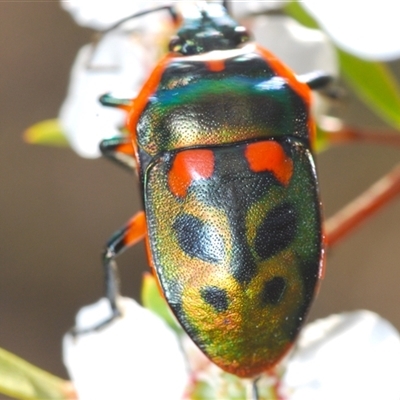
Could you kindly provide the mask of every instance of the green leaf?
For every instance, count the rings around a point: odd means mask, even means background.
[[[289,2],[285,5],[284,10],[286,13],[296,20],[301,24],[309,28],[318,29],[319,29],[319,26],[315,19],[302,7],[300,2],[299,2],[295,0],[290,2]]]
[[[25,141],[32,144],[49,145],[53,146],[68,147],[69,144],[63,131],[58,119],[48,119],[35,124],[30,127],[25,131],[24,136]]]
[[[342,74],[348,83],[363,102],[374,112],[387,123],[396,129],[400,129],[400,87],[394,75],[385,63],[364,60],[344,51],[335,46],[337,51],[340,66]],[[300,23],[311,28],[319,28],[318,23],[307,12],[298,1],[291,1],[285,7],[286,13],[295,19]]]
[[[383,63],[363,60],[338,48],[338,53],[341,69],[344,77],[348,83],[363,101],[380,117],[394,128],[400,129],[400,89],[397,81],[387,65]]]
[[[69,399],[73,398],[73,391],[70,383],[48,373],[7,351],[0,348],[0,393],[19,399],[29,400],[60,399]]]
[[[315,150],[317,154],[321,153],[329,148],[331,144],[329,138],[329,134],[317,124],[316,129],[316,135]]]
[[[147,308],[163,319],[174,331],[178,333],[182,333],[182,328],[178,324],[172,314],[165,300],[161,295],[155,278],[151,274],[147,273],[144,276],[142,287],[141,298],[143,306]]]

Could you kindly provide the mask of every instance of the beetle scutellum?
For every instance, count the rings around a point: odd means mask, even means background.
[[[193,8],[170,43],[170,51],[157,65],[135,99],[117,99],[106,94],[101,100],[104,105],[119,107],[128,111],[127,127],[131,137],[107,140],[102,143],[102,154],[137,170],[145,208],[111,238],[104,253],[104,265],[107,276],[107,294],[114,311],[118,315],[114,257],[143,238],[147,243],[149,260],[166,300],[182,327],[210,360],[226,371],[241,377],[253,378],[274,367],[291,348],[307,314],[321,274],[323,253],[320,205],[317,180],[312,152],[315,130],[310,113],[310,89],[324,86],[330,78],[316,74],[306,81],[300,79],[267,50],[252,42],[249,34],[228,15],[225,4],[212,3]]]

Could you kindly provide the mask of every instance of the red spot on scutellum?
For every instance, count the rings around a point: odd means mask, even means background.
[[[214,169],[214,155],[212,150],[202,149],[194,149],[181,152],[177,154],[173,161],[172,167],[168,174],[168,184],[171,192],[178,197],[185,197],[189,187],[193,181],[200,179],[206,179],[212,176]]]
[[[245,151],[245,156],[248,162],[250,169],[254,172],[262,172],[269,171],[273,173],[276,178],[284,185],[287,186],[290,181],[293,171],[293,161],[288,157],[280,144],[274,141],[263,141],[249,144]]]

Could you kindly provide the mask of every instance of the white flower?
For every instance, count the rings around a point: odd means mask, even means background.
[[[371,60],[389,61],[400,57],[400,25],[397,20],[400,13],[400,3],[392,0],[384,0],[379,2],[367,1],[348,1],[344,4],[339,3],[335,0],[302,0],[301,4],[317,21],[335,43],[339,47],[359,57]],[[239,1],[232,3],[234,13],[241,17],[251,13],[257,13],[276,8],[280,8],[285,5],[286,1]],[[266,30],[263,34],[267,37],[270,31]]]
[[[352,400],[356,399],[371,400],[383,399],[388,400],[398,400],[400,396],[400,383],[398,376],[400,369],[400,336],[394,327],[375,313],[364,310],[333,315],[309,324],[303,329],[293,350],[275,370],[261,376],[257,384],[261,398],[293,400]],[[193,380],[207,385],[218,393],[229,393],[226,374],[216,366],[210,363],[187,337],[182,343],[193,372]],[[238,384],[230,378],[228,382]],[[243,381],[243,391],[246,386]],[[225,387],[225,392],[221,388]]]
[[[374,313],[367,311],[356,311],[331,316],[314,322],[306,326],[301,333],[292,357],[289,361],[283,380],[283,385],[287,390],[289,400],[352,400],[356,399],[371,400],[383,399],[388,400],[398,400],[400,396],[400,382],[398,378],[400,369],[400,338],[398,332],[391,324]]]
[[[242,19],[244,17],[248,17],[251,13],[253,15],[281,9],[286,3],[279,0],[257,1],[249,1],[241,0],[239,1],[230,1],[229,4],[230,10],[234,17],[238,19]]]
[[[80,50],[72,69],[70,83],[67,96],[60,110],[59,119],[62,127],[73,149],[80,155],[84,157],[100,157],[99,143],[104,139],[120,135],[119,128],[125,124],[126,113],[121,110],[102,106],[98,100],[101,95],[110,92],[119,92],[129,97],[133,97],[133,93],[137,91],[148,73],[148,63],[144,49],[127,35],[119,31],[114,31],[103,38],[96,46],[86,45]]]
[[[303,74],[315,71],[323,71],[334,76],[338,76],[338,68],[335,49],[325,34],[318,30],[306,28],[290,17],[283,15],[265,15],[263,16],[257,16],[251,19],[251,30],[256,38],[257,42],[277,56],[282,61],[290,67],[298,74]]]
[[[181,399],[188,380],[184,357],[180,350],[177,337],[160,318],[140,306],[131,299],[121,298],[118,303],[124,314],[105,328],[89,333],[81,334],[75,337],[68,333],[64,338],[63,347],[64,361],[77,392],[80,400],[141,399],[156,400],[160,399],[175,400]],[[78,330],[92,327],[97,325],[109,317],[111,311],[107,299],[102,299],[97,303],[82,309],[78,314],[76,320],[76,326]]]
[[[97,101],[103,94],[111,92],[118,97],[127,98],[134,98],[165,48],[165,37],[169,35],[173,23],[166,10],[128,21],[120,27],[102,36],[98,43],[84,46],[79,52],[72,68],[68,92],[59,114],[60,124],[72,148],[82,157],[92,158],[100,156],[99,144],[102,140],[120,135],[120,129],[125,125],[126,113],[120,109],[105,107]],[[151,6],[138,2],[104,2],[93,8],[94,3],[88,0],[74,0],[62,5],[70,11],[79,24],[100,29],[105,28],[136,12],[153,7],[163,5],[164,2],[153,2]],[[89,17],[93,11],[93,18]]]
[[[132,300],[123,298],[120,304],[123,311],[122,317],[100,331],[73,337],[69,334],[64,337],[64,361],[81,400],[136,399],[152,399],[180,400],[186,390],[185,399],[191,399],[191,392],[214,394],[228,399],[245,393],[248,383],[222,371],[203,355],[185,334],[180,345],[176,335],[155,315],[139,306]],[[258,385],[261,398],[283,398],[287,400],[374,400],[378,399],[395,400],[400,399],[400,382],[398,378],[400,367],[400,336],[392,325],[374,313],[367,311],[356,311],[331,316],[314,322],[306,326],[300,334],[295,348],[275,370],[261,376]],[[81,329],[96,326],[110,315],[109,303],[104,298],[96,304],[82,309],[77,316],[77,328]],[[190,378],[186,370],[183,350],[191,371]]]
[[[379,2],[369,1],[347,1],[343,6],[334,0],[303,0],[302,4],[319,23],[337,45],[347,51],[362,58],[373,60],[389,61],[400,57],[400,25],[398,20],[400,13],[400,2],[391,0],[384,0]]]

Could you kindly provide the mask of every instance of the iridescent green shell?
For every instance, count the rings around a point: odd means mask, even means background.
[[[252,377],[273,367],[291,347],[303,323],[317,287],[322,257],[322,241],[320,207],[315,169],[309,142],[313,126],[310,120],[307,100],[293,84],[293,76],[282,75],[284,68],[270,61],[252,46],[240,50],[224,51],[216,61],[208,62],[200,56],[173,58],[165,66],[156,89],[150,97],[138,120],[137,136],[150,250],[155,270],[168,304],[187,333],[211,360],[225,370],[242,377]],[[250,149],[268,149],[252,162]]]

